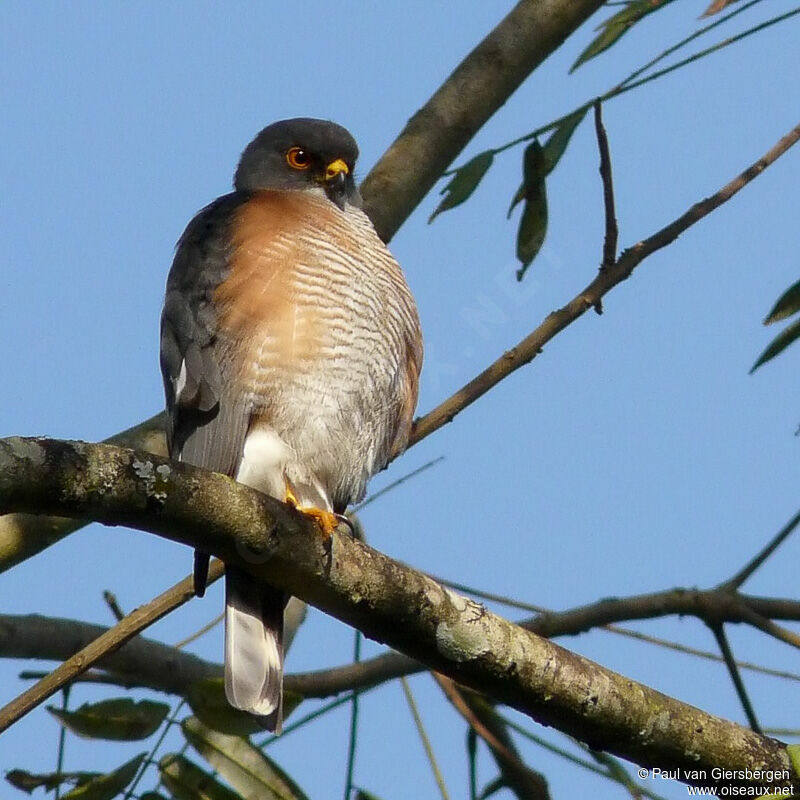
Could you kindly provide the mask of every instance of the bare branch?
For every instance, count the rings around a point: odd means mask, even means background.
[[[786,538],[793,533],[800,522],[800,510],[794,516],[768,543],[761,551],[738,572],[727,581],[720,586],[721,589],[738,590],[743,584],[772,554]]]
[[[751,728],[758,733],[764,733],[757,719],[754,708],[744,685],[722,624],[717,624],[710,627],[716,639],[733,684]]]
[[[426,576],[387,557],[348,536],[334,535],[327,544],[317,533],[313,522],[288,506],[222,476],[157,457],[104,445],[28,439],[0,439],[0,511],[31,511],[74,516],[148,531],[211,553],[296,596],[457,681],[592,745],[637,762],[675,769],[729,769],[790,770],[786,747],[778,742],[670,698],[574,654],[495,615],[477,603],[444,588]]]
[[[681,216],[651,236],[624,251],[613,266],[603,271],[581,292],[562,308],[553,312],[529,335],[440,405],[416,421],[411,437],[411,444],[418,442],[451,421],[460,412],[513,372],[530,362],[550,340],[590,309],[596,307],[608,292],[631,275],[633,271],[644,259],[672,242],[682,233],[728,200],[795,144],[800,136],[799,124],[757,161],[713,195],[695,204]]]
[[[112,614],[117,621],[120,621],[125,615],[118,603],[118,600],[115,594],[108,590],[103,590],[103,597]]]
[[[596,135],[600,157],[599,171],[602,178],[605,216],[605,233],[601,264],[601,269],[607,269],[615,264],[618,238],[618,226],[616,217],[611,160],[607,134],[602,121],[602,103],[598,99],[594,104],[594,115]],[[599,314],[602,307],[597,307]]]

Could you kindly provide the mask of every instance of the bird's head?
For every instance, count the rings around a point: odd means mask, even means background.
[[[358,154],[357,144],[349,132],[333,122],[309,118],[296,118],[276,122],[263,129],[243,152],[234,179],[235,189],[242,191],[255,191],[267,189],[321,190],[342,209],[347,201],[360,206],[360,200],[353,176],[353,170]]]

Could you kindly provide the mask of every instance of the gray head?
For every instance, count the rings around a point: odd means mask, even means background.
[[[343,209],[345,201],[360,204],[353,176],[353,170],[358,154],[357,144],[349,132],[333,122],[309,118],[296,118],[276,122],[263,129],[243,152],[234,179],[234,189],[241,191],[254,191],[268,189],[304,189],[322,187],[330,199]]]

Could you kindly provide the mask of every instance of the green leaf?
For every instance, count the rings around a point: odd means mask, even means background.
[[[18,769],[7,771],[5,776],[7,781],[16,788],[29,793],[38,788],[43,788],[47,791],[52,791],[58,786],[67,782],[82,785],[101,774],[94,772],[76,772],[36,774]]]
[[[244,738],[220,733],[208,727],[195,717],[188,717],[180,726],[189,742],[242,796],[263,798],[267,800],[308,800],[307,796],[281,768]]]
[[[492,164],[495,155],[490,151],[486,151],[479,154],[457,170],[448,183],[439,194],[445,195],[428,220],[429,224],[441,213],[465,202],[475,190],[483,177]]]
[[[768,346],[759,357],[751,369],[750,374],[762,365],[774,358],[793,342],[800,337],[800,318],[781,332]]]
[[[466,743],[468,759],[469,788],[470,794],[470,800],[477,800],[477,766],[476,762],[477,746],[477,735],[475,730],[471,725],[467,729]]]
[[[381,800],[378,796],[363,789],[359,788],[356,793],[355,800]]]
[[[226,699],[224,689],[224,680],[220,678],[205,678],[190,685],[186,693],[186,699],[196,717],[209,727],[220,732],[233,735],[247,736],[262,729],[251,715],[233,708]]]
[[[139,800],[167,800],[165,797],[158,793],[153,791],[149,791],[139,795]]]
[[[146,753],[141,753],[112,772],[98,776],[79,786],[62,796],[62,800],[111,800],[123,791],[133,780],[146,756]]]
[[[763,324],[768,325],[780,321],[800,311],[800,280],[783,293],[765,319]]]
[[[197,765],[182,755],[174,754],[168,754],[161,758],[158,765],[162,781],[174,800],[241,800],[240,795],[223,785]]]
[[[136,702],[129,698],[118,698],[84,705],[74,711],[67,711],[51,706],[46,707],[64,726],[74,733],[86,738],[120,741],[134,741],[146,738],[156,731],[170,710],[169,705],[145,700]]]
[[[521,281],[527,269],[538,253],[544,241],[547,229],[548,215],[545,180],[546,168],[543,149],[536,139],[526,149],[523,161],[523,183],[513,199],[509,210],[509,214],[520,200],[525,200],[517,236],[516,254],[522,265],[517,272],[517,279]]]
[[[229,704],[225,695],[223,678],[212,677],[199,680],[190,685],[186,693],[186,699],[196,717],[209,727],[221,733],[240,736],[248,736],[263,729],[250,714],[236,709]],[[301,695],[285,690],[283,700],[283,715],[285,720],[304,699]]]
[[[582,64],[609,48],[638,21],[653,12],[668,4],[674,0],[631,0],[625,7],[602,23],[597,29],[600,33],[583,51],[570,69],[570,74]]]
[[[545,175],[549,174],[557,164],[564,153],[573,134],[587,113],[589,107],[584,107],[577,110],[563,120],[552,133],[543,147],[544,165]]]

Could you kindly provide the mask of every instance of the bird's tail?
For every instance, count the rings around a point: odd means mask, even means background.
[[[260,717],[260,723],[269,730],[280,734],[282,722],[283,646],[283,616],[287,598],[283,592],[268,586],[235,567],[226,566],[225,658],[225,690],[228,701],[231,705]]]

